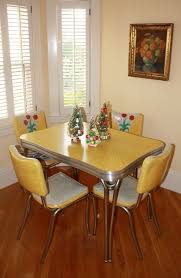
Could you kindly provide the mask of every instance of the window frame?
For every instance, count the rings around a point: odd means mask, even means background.
[[[22,5],[24,4],[32,7],[31,20],[30,22],[31,26],[31,43],[30,47],[31,53],[31,64],[32,86],[32,90],[34,109],[38,109],[41,110],[45,108],[40,104],[43,103],[43,97],[44,97],[41,93],[43,86],[42,82],[42,78],[41,59],[42,61],[41,53],[41,49],[40,26],[40,5],[39,1],[35,0],[3,0],[0,4],[1,9],[0,14],[3,19],[6,25],[5,29],[8,30],[8,26],[6,10],[6,5],[9,4]],[[13,99],[12,82],[10,82],[11,78],[11,73],[9,69],[11,67],[10,56],[4,52],[6,57],[5,60],[5,76],[7,87],[7,93],[8,107],[9,105],[8,112],[8,118],[0,120],[1,125],[0,128],[0,136],[4,136],[14,134],[14,130],[12,125],[12,121],[14,116],[14,106]],[[7,44],[9,50],[8,37],[8,32],[4,32],[3,37],[3,49],[6,49]]]
[[[62,109],[63,103],[63,94],[60,94],[59,83],[58,85],[59,80],[58,76],[59,72],[59,66],[57,61],[58,55],[58,49],[57,45],[58,41],[57,34],[57,6],[61,5],[62,3],[62,0],[46,0],[47,20],[47,28],[48,50],[49,81],[49,121],[52,123],[60,122],[64,122],[68,120],[72,109]],[[100,0],[68,0],[67,1],[66,5],[71,7],[71,2],[78,7],[80,2],[81,1],[82,3],[89,2],[91,12],[89,28],[90,39],[89,70],[89,100],[88,107],[90,103],[89,111],[86,112],[88,121],[92,115],[94,117],[99,110],[100,106]],[[66,2],[65,0],[63,2]]]

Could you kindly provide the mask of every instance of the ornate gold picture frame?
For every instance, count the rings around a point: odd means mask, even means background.
[[[165,80],[169,79],[170,66],[171,54],[172,41],[173,31],[173,26],[172,22],[167,24],[131,24],[130,27],[129,55],[128,76],[138,77]]]

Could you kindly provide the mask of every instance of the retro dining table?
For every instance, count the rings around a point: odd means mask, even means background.
[[[159,154],[163,149],[165,144],[161,140],[138,136],[116,130],[110,129],[111,139],[103,141],[96,147],[87,146],[84,133],[79,143],[72,143],[67,131],[67,123],[63,123],[43,130],[25,134],[20,137],[22,146],[26,149],[34,150],[67,164],[93,175],[100,179],[104,188],[104,249],[104,258],[105,262],[112,262],[112,233],[115,209],[118,194],[122,179],[133,171],[137,167],[141,165],[146,156]],[[110,215],[108,214],[109,198],[109,194],[112,189],[113,191],[113,198]],[[85,134],[86,133],[87,124],[84,123]]]

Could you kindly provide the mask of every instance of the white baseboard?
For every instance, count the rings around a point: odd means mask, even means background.
[[[1,189],[10,185],[16,182],[17,182],[17,180],[14,170],[11,165],[7,168],[1,168],[0,171],[0,189]]]
[[[170,170],[167,177],[162,186],[163,187],[172,191],[174,191],[181,194],[181,173],[173,170]],[[0,189],[8,186],[18,181],[17,180],[14,170],[11,165],[7,168],[0,169]]]

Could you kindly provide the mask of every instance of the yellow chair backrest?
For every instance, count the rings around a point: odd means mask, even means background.
[[[112,111],[110,114],[110,127],[118,130],[128,132],[137,135],[142,135],[144,118],[144,115],[140,113],[123,113]]]
[[[38,112],[36,113],[32,113],[24,114],[17,116],[14,117],[14,127],[17,141],[20,142],[20,139],[19,139],[21,135],[26,133],[47,128],[46,118],[45,117],[45,113],[43,112]]]
[[[145,159],[142,165],[141,170],[141,171],[137,186],[137,192],[141,194],[148,192],[161,185],[168,173],[171,164],[175,149],[175,146],[172,144],[168,145],[161,154],[156,156],[150,156]]]
[[[41,164],[40,163],[37,159],[31,158],[27,158],[23,156],[19,153],[15,145],[9,145],[9,150],[11,158],[17,178],[21,186],[25,188],[27,190],[32,193],[34,193],[40,196],[44,196],[47,195],[48,191],[47,186]]]

